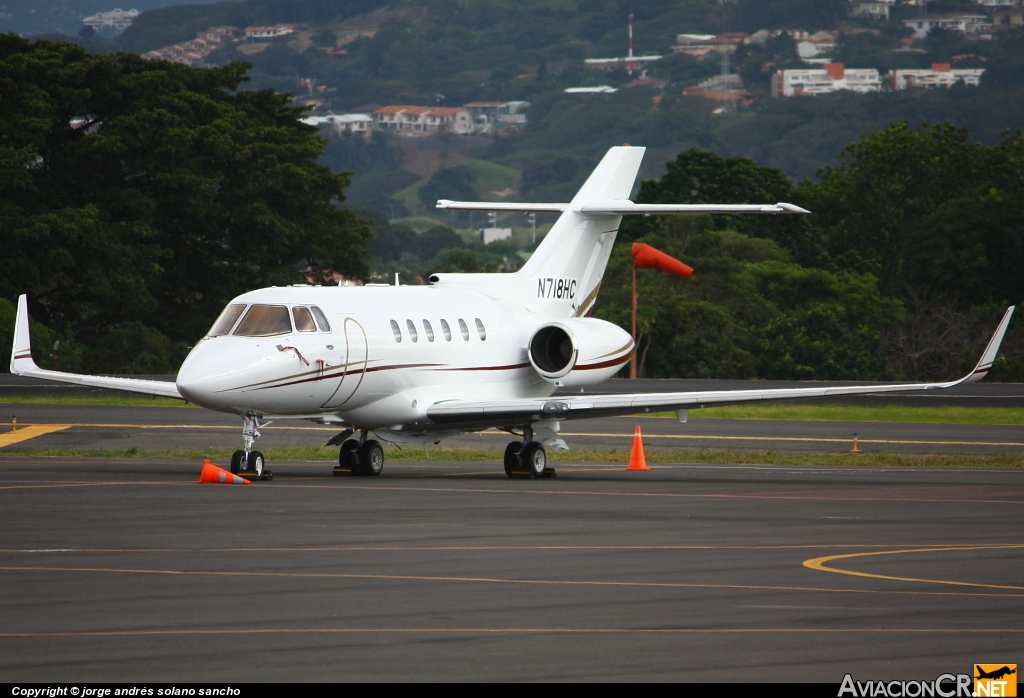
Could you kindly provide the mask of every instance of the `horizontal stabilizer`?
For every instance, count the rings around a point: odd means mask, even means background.
[[[810,211],[789,203],[781,203],[760,205],[742,204],[637,204],[627,200],[583,205],[574,210],[587,215],[604,215],[615,216],[641,214],[646,215],[663,214],[808,214]],[[534,213],[559,213],[572,208],[572,204],[564,203],[460,202],[442,199],[437,202],[436,208],[442,210],[470,210],[496,212],[501,211]]]
[[[482,202],[462,202],[443,199],[437,201],[436,208],[442,210],[468,210],[497,211],[553,213],[561,213],[571,205],[567,203],[542,203]]]

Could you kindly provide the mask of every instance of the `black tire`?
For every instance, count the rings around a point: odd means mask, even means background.
[[[265,466],[265,458],[261,451],[252,451],[249,455],[247,463],[247,470],[253,472],[257,478],[261,478],[264,472]]]
[[[237,475],[241,469],[243,460],[245,457],[245,452],[241,450],[236,450],[232,455],[230,463],[230,471],[233,475]]]
[[[384,456],[383,449],[380,443],[374,440],[369,440],[364,443],[357,452],[361,474],[369,476],[377,476],[382,472],[384,463]]]
[[[505,450],[504,457],[504,467],[506,475],[511,478],[514,471],[522,471],[522,466],[520,460],[520,455],[523,449],[522,442],[517,441],[509,443]]]
[[[523,448],[520,457],[523,467],[528,472],[530,477],[541,477],[546,467],[546,454],[542,444],[538,442],[531,442]]]
[[[359,465],[358,460],[354,454],[359,445],[357,440],[348,440],[341,444],[339,452],[339,467],[349,469],[351,474],[355,475],[359,473]]]

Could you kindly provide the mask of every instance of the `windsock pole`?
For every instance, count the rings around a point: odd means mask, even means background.
[[[636,270],[635,263],[631,267],[632,278],[631,293],[631,335],[633,343],[633,353],[630,360],[629,379],[636,379],[637,375],[636,319],[637,305]]]

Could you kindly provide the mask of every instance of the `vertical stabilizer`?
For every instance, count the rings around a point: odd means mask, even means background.
[[[623,146],[611,148],[565,210],[529,260],[517,274],[531,281],[529,295],[523,303],[545,316],[554,318],[586,315],[593,307],[621,220],[619,215],[584,215],[579,210],[582,206],[628,200],[646,148]]]

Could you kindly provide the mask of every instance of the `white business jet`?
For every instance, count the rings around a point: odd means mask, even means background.
[[[546,449],[567,449],[558,433],[563,420],[677,409],[681,422],[688,408],[771,400],[946,388],[984,378],[994,360],[1014,308],[1008,308],[975,370],[960,380],[942,383],[645,394],[552,396],[556,388],[595,385],[613,376],[634,354],[630,335],[614,324],[590,317],[623,214],[711,213],[800,214],[808,212],[794,205],[639,205],[627,200],[646,149],[626,146],[611,148],[570,204],[529,204],[438,201],[438,209],[561,213],[533,255],[518,272],[503,274],[434,274],[426,286],[274,287],[247,292],[232,301],[182,364],[175,383],[82,375],[38,369],[31,356],[26,296],[19,298],[11,367],[12,374],[188,400],[203,407],[241,415],[244,448],[234,453],[230,469],[263,476],[265,457],[252,446],[269,419],[292,418],[339,426],[342,430],[328,445],[340,445],[338,473],[379,475],[385,456],[380,443],[427,443],[470,431],[497,428],[517,436],[505,449],[504,464],[507,475],[542,476],[546,470]]]

